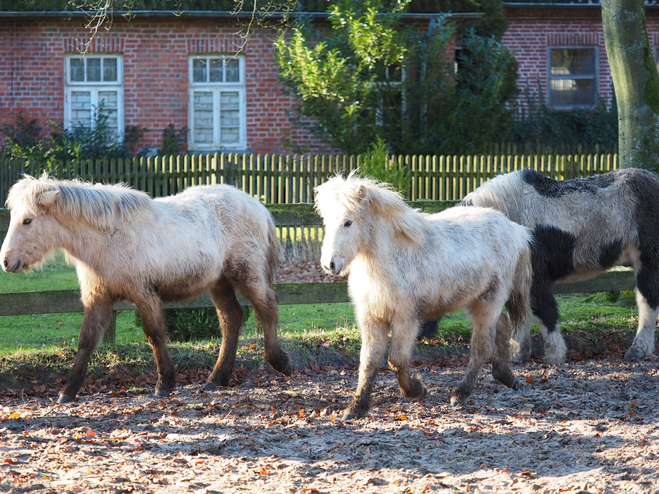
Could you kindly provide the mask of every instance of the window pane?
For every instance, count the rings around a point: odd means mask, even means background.
[[[98,58],[87,58],[86,63],[87,61],[87,82],[101,82],[101,60]]]
[[[193,126],[194,136],[194,142],[198,144],[213,144],[213,97],[212,92],[194,92],[193,97],[193,116],[194,122]]]
[[[197,58],[193,60],[193,82],[207,82],[206,71],[206,60]]]
[[[209,59],[209,82],[223,82],[223,59]]]
[[[70,104],[71,102],[71,122],[73,126],[77,126],[81,125],[85,127],[91,127],[91,93],[88,91],[73,91],[71,94]]]
[[[240,82],[239,60],[234,58],[225,58],[226,66],[226,82]]]
[[[595,84],[593,79],[552,79],[550,87],[550,100],[552,105],[557,106],[591,106],[595,104]]]
[[[226,144],[237,143],[240,139],[240,135],[239,131],[240,125],[239,96],[239,92],[224,92],[220,94],[220,123],[221,143]]]
[[[115,91],[99,91],[98,95],[99,107],[107,117],[106,123],[108,128],[112,130],[116,137],[118,134],[118,114],[117,110],[118,106],[118,93]]]
[[[113,58],[107,58],[103,60],[103,81],[108,82],[117,82],[117,59]]]
[[[595,71],[595,49],[553,49],[551,52],[551,75],[594,75]]]
[[[70,80],[77,82],[84,82],[84,63],[82,58],[70,58]]]

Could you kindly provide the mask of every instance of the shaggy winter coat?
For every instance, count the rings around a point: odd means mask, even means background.
[[[528,230],[511,222],[495,210],[480,208],[456,208],[433,215],[423,214],[407,206],[398,194],[382,184],[352,175],[347,178],[335,177],[317,188],[316,205],[326,227],[321,260],[322,267],[331,274],[348,274],[349,293],[355,306],[362,339],[358,388],[353,401],[344,414],[344,418],[361,417],[367,412],[373,380],[381,366],[391,329],[391,347],[388,360],[404,396],[421,397],[426,392],[419,378],[410,376],[410,361],[421,320],[433,318],[464,307],[472,319],[473,331],[470,363],[465,377],[452,397],[452,402],[464,402],[472,390],[478,374],[487,359],[492,357],[494,377],[510,387],[517,388],[518,383],[509,366],[508,323],[502,312],[505,303],[512,321],[526,317],[531,276]]]
[[[167,396],[175,386],[175,371],[165,347],[166,338],[162,302],[194,297],[209,289],[217,310],[223,334],[220,356],[205,388],[228,385],[235,359],[238,335],[242,324],[242,312],[234,290],[239,289],[251,303],[264,331],[266,360],[276,369],[286,374],[292,373],[288,357],[281,349],[276,334],[278,319],[276,296],[271,287],[278,262],[278,249],[274,224],[266,208],[255,199],[232,187],[224,185],[190,187],[178,195],[154,200],[144,193],[119,185],[95,185],[79,181],[58,181],[44,175],[38,179],[29,176],[17,182],[10,191],[6,205],[11,209],[11,222],[0,254],[3,270],[17,273],[40,263],[56,249],[63,249],[76,266],[81,288],[84,315],[75,363],[59,398],[60,403],[74,400],[84,380],[90,356],[109,320],[114,302],[123,299],[135,304],[142,320],[145,334],[153,349],[158,371],[157,396]]]

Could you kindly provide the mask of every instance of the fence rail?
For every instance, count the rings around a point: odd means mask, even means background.
[[[78,290],[11,293],[0,293],[0,316],[6,316],[74,312],[83,312],[83,307]],[[347,283],[275,283],[274,288],[281,305],[349,302]],[[586,280],[558,283],[554,287],[554,293],[573,293],[626,290],[635,289],[635,274],[630,270],[613,270]],[[289,204],[287,205],[269,205],[268,207],[278,226],[291,227],[321,223],[311,204]],[[165,304],[165,308],[194,308],[213,307],[212,302],[207,293],[194,299]],[[413,207],[421,209],[426,212],[437,212],[452,206],[456,202],[442,201],[419,201],[410,203]],[[114,307],[114,311],[110,326],[105,332],[104,342],[114,342],[116,331],[116,310],[133,310],[133,305],[126,302],[117,302]],[[6,233],[9,223],[9,211],[0,209],[0,238]],[[248,305],[247,299],[239,297],[240,305]]]
[[[60,163],[48,166],[34,161],[0,159],[0,204],[4,204],[9,189],[23,174],[40,175],[44,170],[61,179],[79,178],[89,181],[108,183],[123,182],[154,197],[166,196],[177,193],[189,186],[220,183],[233,185],[268,204],[311,203],[314,198],[314,188],[336,173],[347,173],[359,167],[361,160],[359,156],[212,154],[114,160],[104,160]],[[410,173],[408,200],[459,200],[486,181],[499,174],[529,167],[553,178],[567,179],[607,172],[619,167],[617,154],[567,155],[503,155],[484,156],[389,156],[389,165],[393,168],[405,167]]]

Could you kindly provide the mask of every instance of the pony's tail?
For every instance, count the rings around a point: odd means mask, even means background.
[[[532,281],[532,269],[531,260],[530,239],[527,239],[524,248],[521,250],[515,272],[513,289],[512,289],[509,300],[505,304],[511,323],[513,334],[520,328],[522,328],[531,313],[530,304],[530,292]]]
[[[267,257],[267,277],[269,285],[272,286],[275,280],[276,273],[279,267],[279,246],[276,233],[276,228],[272,218],[269,214],[267,229],[268,227],[268,244],[266,253]]]

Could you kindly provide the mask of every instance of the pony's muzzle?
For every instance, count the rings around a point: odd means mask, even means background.
[[[11,259],[9,255],[5,255],[2,262],[2,267],[5,272],[13,273],[17,273],[21,271],[23,267],[23,262],[21,258],[19,258],[15,261]]]
[[[322,264],[323,269],[329,274],[336,275],[340,274],[343,269],[344,265],[344,259],[334,257],[330,260],[329,264],[323,263]]]

